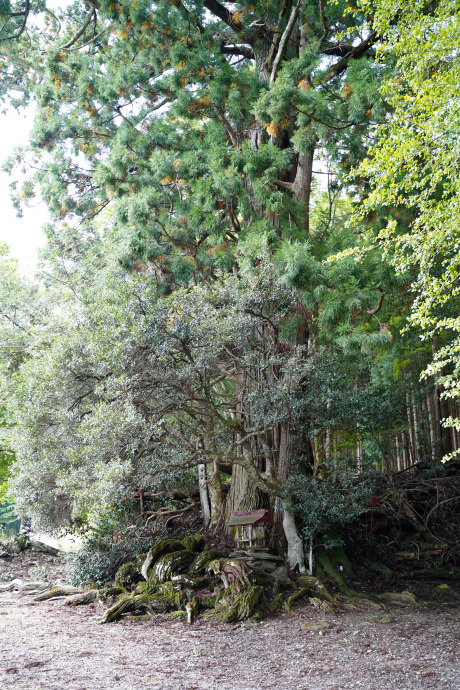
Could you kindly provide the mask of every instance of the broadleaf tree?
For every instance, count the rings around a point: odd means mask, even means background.
[[[459,297],[459,258],[460,238],[457,221],[460,196],[460,177],[458,173],[460,80],[459,39],[460,8],[455,0],[438,3],[415,0],[396,2],[360,0],[359,9],[371,13],[374,30],[384,38],[379,47],[379,57],[382,63],[386,61],[397,62],[397,70],[394,77],[385,81],[382,88],[391,105],[392,115],[385,124],[381,124],[369,156],[361,165],[360,174],[369,178],[372,189],[363,206],[365,213],[373,212],[380,207],[399,206],[411,210],[412,220],[402,229],[393,218],[382,228],[379,238],[385,245],[398,271],[411,274],[414,301],[409,321],[432,345],[434,358],[424,371],[426,376],[436,376],[443,389],[444,398],[458,399],[460,390],[459,361],[460,344]],[[445,425],[460,425],[456,414],[445,417]]]

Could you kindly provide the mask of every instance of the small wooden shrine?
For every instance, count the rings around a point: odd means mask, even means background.
[[[235,538],[238,548],[243,550],[252,549],[267,549],[267,544],[268,528],[274,525],[268,510],[264,509],[249,511],[235,511],[227,525],[236,528],[236,533]]]

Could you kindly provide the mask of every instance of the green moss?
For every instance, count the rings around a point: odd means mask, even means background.
[[[136,613],[152,613],[156,610],[161,610],[159,605],[155,600],[155,595],[149,594],[148,592],[137,595],[124,595],[118,599],[116,603],[106,611],[100,622],[102,624],[112,622],[118,619],[124,614],[129,612]]]
[[[194,535],[190,535],[183,538],[180,543],[183,545],[184,549],[189,550],[196,552],[202,552],[205,546],[205,542],[204,537],[200,534],[196,534]]]
[[[19,553],[23,551],[28,547],[29,543],[29,539],[28,535],[24,534],[18,534],[11,539],[9,543],[9,548],[12,553]]]
[[[117,571],[115,577],[115,584],[120,587],[124,589],[131,589],[132,585],[136,584],[141,578],[140,571],[136,562],[130,562],[122,565]]]
[[[121,586],[115,585],[117,586],[114,586],[102,589],[102,595],[105,597],[117,596],[121,594],[123,594],[124,590]]]
[[[158,587],[158,591],[154,594],[155,600],[162,603],[164,610],[168,610],[174,608],[178,609],[183,607],[181,605],[184,600],[183,594],[181,589],[176,591],[172,582],[168,581],[163,583]]]
[[[386,582],[390,584],[394,583],[397,580],[392,570],[388,567],[384,565],[379,563],[375,563],[367,559],[364,562],[365,567],[371,571],[379,575],[383,576]]]
[[[342,568],[343,572],[346,577],[352,577],[353,573],[352,565],[345,552],[343,545],[339,545],[327,550],[327,554],[330,561],[336,569]]]
[[[190,588],[194,589],[211,587],[215,582],[214,578],[208,577],[193,577],[189,575],[185,574],[180,574],[171,577],[171,581],[173,582],[175,586],[182,586],[186,588]]]
[[[146,582],[140,582],[136,587],[134,591],[137,595],[138,594],[145,592],[148,588],[148,583]]]
[[[282,607],[284,602],[284,596],[281,592],[275,596],[275,597],[271,603],[269,609],[271,613],[276,613],[281,610]]]
[[[297,579],[297,584],[304,588],[310,592],[313,592],[330,601],[334,600],[323,583],[322,583],[320,579],[314,576],[300,575]]]
[[[306,597],[310,591],[306,588],[301,588],[299,591],[290,596],[284,604],[285,611],[288,612],[290,611],[294,603],[301,599]]]
[[[263,594],[263,590],[260,586],[256,585],[241,593],[236,591],[232,586],[226,590],[224,594],[216,605],[213,611],[207,613],[205,617],[212,617],[222,623],[234,622],[247,620],[255,614],[261,602]]]
[[[217,558],[222,554],[214,550],[209,549],[204,551],[196,556],[189,569],[188,570],[189,574],[193,576],[205,572],[206,568],[209,563]]]
[[[159,559],[166,554],[179,551],[184,549],[184,547],[180,541],[169,539],[159,539],[150,546],[148,553],[144,556],[143,563],[143,572],[145,577],[149,576],[152,569]]]
[[[169,617],[170,619],[175,621],[180,620],[186,620],[187,616],[187,614],[185,610],[177,610],[170,613],[169,612]]]
[[[134,620],[137,622],[143,622],[151,620],[151,614],[133,614],[132,616],[132,620]]]
[[[216,601],[216,595],[210,595],[201,599],[201,603],[202,607],[208,609],[212,609],[215,607]]]
[[[332,564],[329,558],[329,555],[322,551],[318,551],[316,555],[316,561],[321,567],[324,573],[328,576],[335,580],[340,587],[347,590],[347,584],[345,579],[341,572],[337,568],[337,566]]]
[[[149,586],[153,587],[170,579],[173,574],[185,571],[195,558],[194,552],[186,550],[181,550],[165,554],[158,559],[154,565],[149,580]]]

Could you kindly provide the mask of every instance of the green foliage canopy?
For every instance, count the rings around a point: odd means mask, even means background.
[[[403,232],[392,219],[380,233],[380,237],[399,271],[410,273],[415,297],[410,320],[428,338],[434,338],[436,352],[434,363],[427,367],[426,375],[436,374],[446,390],[445,395],[458,398],[460,391],[460,325],[459,314],[460,236],[458,226],[460,195],[460,178],[458,171],[460,113],[460,11],[456,0],[447,0],[441,3],[427,3],[421,0],[398,2],[379,0],[369,2],[362,0],[358,7],[373,13],[373,27],[384,38],[379,50],[382,61],[398,59],[398,75],[385,81],[383,88],[393,111],[386,124],[381,125],[369,156],[361,165],[360,173],[370,178],[372,191],[363,204],[364,212],[397,205],[411,209],[413,216],[411,225]]]

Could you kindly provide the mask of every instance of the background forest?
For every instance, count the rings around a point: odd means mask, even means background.
[[[359,0],[269,0],[223,4],[215,0],[133,0],[54,3],[4,0],[0,5],[0,91],[4,104],[20,109],[32,101],[37,108],[30,144],[7,161],[16,209],[41,194],[52,215],[37,279],[25,280],[4,246],[0,258],[0,318],[3,450],[0,459],[0,497],[14,500],[17,514],[27,516],[41,529],[87,529],[89,551],[101,534],[128,533],[200,511],[204,527],[221,533],[233,511],[267,507],[276,521],[271,543],[301,572],[312,569],[314,548],[334,542],[337,528],[369,510],[378,485],[416,466],[432,477],[447,458],[453,467],[459,444],[459,191],[459,8],[457,0]]]

